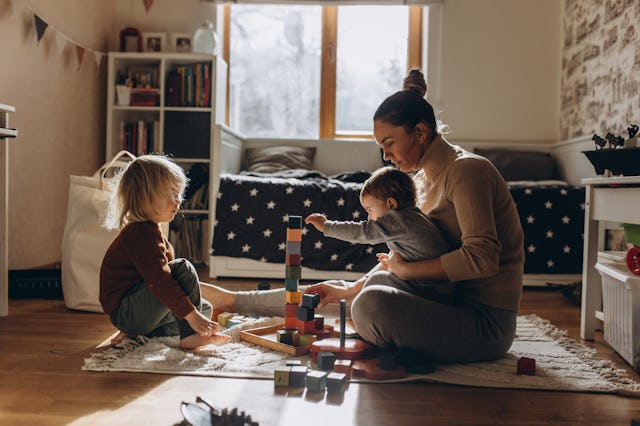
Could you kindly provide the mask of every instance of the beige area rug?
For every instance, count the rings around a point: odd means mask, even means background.
[[[534,315],[518,316],[516,338],[506,357],[492,362],[461,364],[437,364],[433,373],[425,375],[412,374],[397,381],[416,381],[485,387],[612,393],[640,397],[640,384],[629,377],[625,370],[616,368],[612,362],[599,358],[593,350],[565,336],[566,332],[559,330],[547,321]],[[162,374],[272,379],[274,367],[282,364],[288,355],[244,342],[240,340],[240,330],[282,323],[282,318],[262,318],[228,329],[224,333],[232,337],[230,342],[217,346],[210,345],[195,352],[186,352],[177,348],[178,338],[162,338],[126,340],[116,347],[92,354],[90,358],[85,359],[83,370],[97,371],[149,372]],[[522,356],[536,359],[536,376],[516,375],[516,362]],[[311,367],[310,358],[306,356],[299,359]],[[370,382],[364,379],[353,377],[351,382]]]

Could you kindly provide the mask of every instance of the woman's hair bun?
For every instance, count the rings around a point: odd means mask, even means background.
[[[403,90],[410,91],[414,92],[418,94],[422,97],[426,96],[427,90],[427,86],[426,81],[422,72],[418,68],[414,68],[410,70],[408,75],[404,78],[403,83]]]

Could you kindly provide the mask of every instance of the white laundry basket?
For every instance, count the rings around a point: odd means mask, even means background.
[[[601,276],[603,300],[604,328],[604,338],[634,369],[638,370],[640,366],[640,277],[634,276],[629,272],[624,263],[614,262],[598,262],[595,266]]]

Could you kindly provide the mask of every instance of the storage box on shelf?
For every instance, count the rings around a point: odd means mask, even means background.
[[[208,201],[211,178],[208,172],[212,155],[213,125],[223,121],[226,96],[226,63],[215,55],[180,53],[147,53],[113,52],[109,54],[108,69],[106,158],[110,158],[121,149],[125,149],[137,155],[148,153],[164,153],[172,156],[185,170],[193,185],[198,185],[187,190],[185,203],[177,219],[169,227],[169,236],[178,256],[187,257],[195,263],[207,263],[212,232],[211,227],[213,223]]]
[[[615,257],[600,256],[596,268],[601,277],[602,284],[604,335],[605,340],[636,370],[640,370],[640,278],[631,274],[623,261],[615,260]]]

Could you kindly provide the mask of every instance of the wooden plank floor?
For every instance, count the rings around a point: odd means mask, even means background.
[[[490,389],[416,383],[408,384],[351,384],[342,398],[313,397],[306,393],[285,392],[274,388],[272,381],[174,376],[155,374],[86,372],[81,370],[84,357],[89,355],[94,347],[114,331],[106,315],[68,311],[61,300],[10,300],[10,316],[0,319],[0,425],[101,425],[173,425],[181,420],[179,406],[181,401],[194,401],[196,395],[202,395],[219,407],[238,407],[252,415],[262,425],[426,425],[504,424],[517,425],[564,425],[572,424],[629,425],[632,418],[640,418],[640,399],[601,394]],[[523,296],[521,314],[534,313],[553,322],[558,328],[567,329],[570,337],[577,338],[579,333],[579,308],[572,306],[558,290],[542,289],[526,289]],[[615,352],[602,342],[601,333],[597,333],[596,341],[590,344],[605,358],[610,359],[640,379]],[[256,281],[223,280],[225,287],[235,289],[256,288]]]

